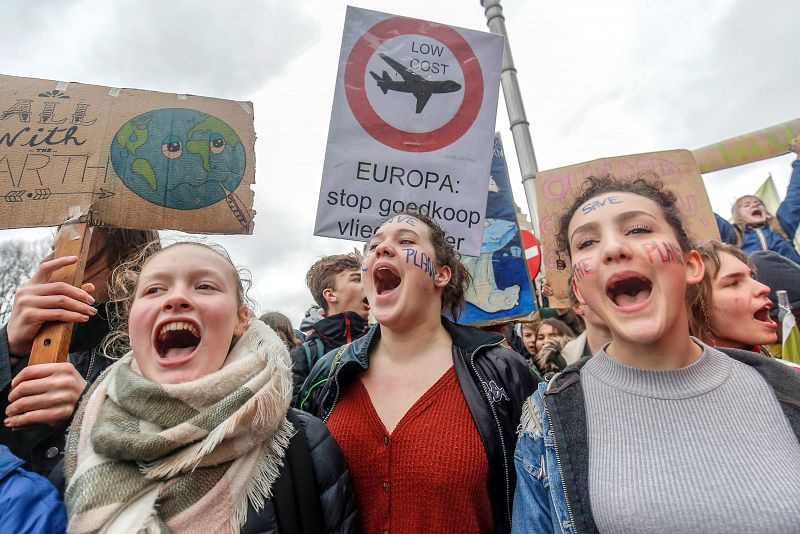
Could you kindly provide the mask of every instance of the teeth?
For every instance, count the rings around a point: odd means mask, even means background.
[[[191,323],[179,321],[168,323],[162,327],[159,333],[159,338],[163,337],[167,332],[172,331],[184,330],[188,331],[195,336],[199,338],[200,336],[198,330]]]

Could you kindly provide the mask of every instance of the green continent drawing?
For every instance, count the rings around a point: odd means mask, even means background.
[[[145,200],[164,207],[187,210],[207,207],[225,198],[225,190],[234,191],[241,181],[246,165],[245,150],[239,137],[229,125],[215,117],[195,110],[180,108],[170,108],[150,111],[137,116],[125,123],[114,136],[111,147],[111,160],[115,172],[130,190]]]

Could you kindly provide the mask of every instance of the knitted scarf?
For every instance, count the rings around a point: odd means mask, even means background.
[[[293,428],[286,418],[292,390],[290,359],[281,339],[260,321],[253,321],[229,354],[221,370],[183,384],[157,384],[142,377],[130,352],[113,365],[95,382],[75,416],[67,442],[65,469],[68,482],[65,497],[70,520],[68,530],[73,533],[108,532],[143,532],[238,533],[245,520],[249,502],[259,511],[272,492]]]

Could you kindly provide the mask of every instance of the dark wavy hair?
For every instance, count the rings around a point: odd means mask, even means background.
[[[409,215],[418,219],[428,227],[438,266],[448,266],[451,271],[451,278],[442,294],[442,309],[448,311],[454,320],[457,320],[463,310],[466,300],[466,291],[472,281],[472,275],[460,261],[461,256],[447,238],[448,236],[444,229],[432,218],[413,210],[405,210],[394,215]]]
[[[633,180],[621,180],[608,175],[600,177],[589,176],[577,192],[573,202],[559,220],[556,242],[558,252],[570,255],[568,228],[575,213],[581,206],[593,198],[607,193],[618,192],[630,193],[650,199],[660,207],[667,223],[674,229],[680,247],[683,252],[689,252],[695,247],[684,226],[683,220],[677,205],[677,196],[672,192],[663,188],[663,184],[654,173],[643,173]]]

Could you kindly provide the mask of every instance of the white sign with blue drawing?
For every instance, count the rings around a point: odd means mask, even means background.
[[[533,313],[536,308],[518,225],[516,212],[500,135],[495,136],[481,253],[479,257],[461,258],[473,276],[473,282],[467,292],[467,306],[459,322],[482,325],[503,322]]]

